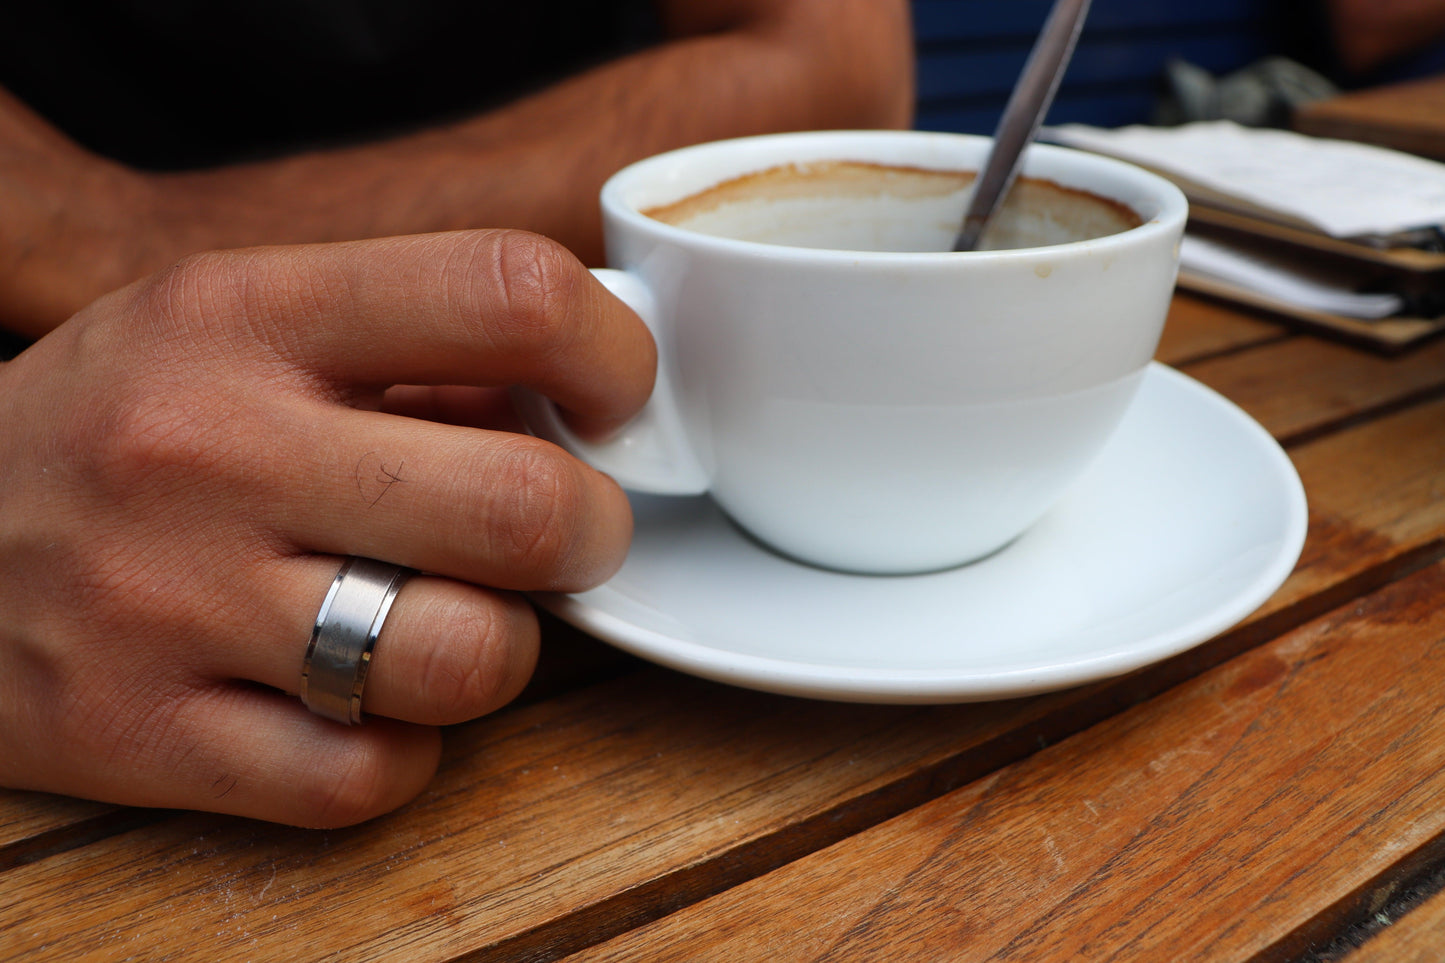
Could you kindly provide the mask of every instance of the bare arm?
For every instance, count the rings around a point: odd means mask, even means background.
[[[1352,73],[1363,74],[1381,66],[1393,57],[1414,52],[1445,34],[1445,0],[1329,0],[1331,26],[1342,65]]]
[[[602,259],[596,192],[607,175],[632,160],[685,143],[775,130],[910,124],[913,99],[911,34],[906,0],[664,0],[660,9],[669,40],[655,48],[612,62],[494,112],[445,127],[373,144],[203,172],[144,176],[105,165],[77,164],[76,184],[110,192],[104,203],[90,205],[99,227],[95,254],[76,263],[74,242],[66,262],[30,272],[50,284],[43,297],[7,291],[4,238],[0,235],[0,304],[22,306],[20,315],[8,309],[0,324],[33,333],[49,328],[97,295],[193,251],[255,244],[338,240],[481,226],[529,229],[558,239],[590,264]],[[44,232],[27,247],[32,269],[44,268]],[[89,276],[72,276],[83,265]]]

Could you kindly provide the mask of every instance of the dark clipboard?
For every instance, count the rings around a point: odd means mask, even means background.
[[[1400,246],[1392,247],[1332,237],[1310,230],[1203,203],[1191,197],[1190,232],[1244,246],[1262,246],[1276,253],[1286,253],[1317,262],[1333,262],[1355,274],[1376,279],[1381,287],[1417,292],[1445,292],[1445,252]],[[1364,320],[1306,309],[1216,279],[1180,271],[1179,287],[1262,311],[1297,326],[1390,353],[1402,351],[1445,331],[1445,313],[1425,312],[1402,314],[1376,320]]]

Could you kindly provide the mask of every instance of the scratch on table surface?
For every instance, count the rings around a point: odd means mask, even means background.
[[[1059,847],[1051,834],[1045,834],[1045,848],[1052,859],[1057,870],[1061,872],[1065,869],[1065,860]]]
[[[265,897],[267,892],[275,882],[277,875],[277,868],[273,862],[271,869],[271,875],[267,882],[262,888],[256,897],[258,901]]]

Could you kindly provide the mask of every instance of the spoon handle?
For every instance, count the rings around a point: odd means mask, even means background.
[[[1034,138],[1051,104],[1072,54],[1091,0],[1056,0],[1010,97],[995,134],[991,151],[979,177],[954,247],[954,251],[970,251],[975,249],[991,217],[1016,177],[1022,152]]]

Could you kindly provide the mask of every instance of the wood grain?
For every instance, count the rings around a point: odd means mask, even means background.
[[[1260,346],[1242,354],[1202,360],[1183,369],[1192,377],[1220,391],[1256,419],[1286,445],[1294,445],[1355,422],[1438,396],[1445,387],[1445,341],[1435,341],[1400,356],[1384,357],[1330,341],[1302,338]]]
[[[66,827],[94,820],[114,808],[101,804],[42,793],[0,790],[0,867],[7,865],[4,854],[31,839],[53,833]]]
[[[1438,858],[1445,847],[1445,743],[1436,737],[1445,717],[1445,611],[1436,602],[1445,588],[1445,567],[1436,566],[1256,650],[1078,736],[872,830],[573,958],[577,960],[911,960],[945,956],[975,960],[1247,960],[1296,954],[1361,910],[1361,898],[1410,862]]]
[[[583,909],[614,919],[627,916],[630,901],[682,900],[698,884],[708,893],[725,868],[716,858],[766,840],[747,860],[750,872],[876,820],[875,806],[898,810],[979,775],[968,764],[989,768],[1031,749],[1028,719],[1046,716],[1048,701],[918,710],[828,705],[724,689],[655,669],[465,728],[449,742],[449,763],[428,793],[408,810],[351,832],[309,833],[197,815],[183,816],[10,871],[0,892],[0,958],[68,959],[105,958],[122,938],[136,946],[168,945],[177,938],[177,920],[208,934],[203,953],[177,947],[177,956],[227,961],[277,953],[291,960],[317,959],[340,949],[351,959],[445,959],[486,946],[518,957],[558,940],[581,940],[601,921],[584,921]],[[528,933],[568,917],[559,933]],[[689,875],[695,863],[711,867],[704,877]],[[956,763],[959,749],[975,752]]]

